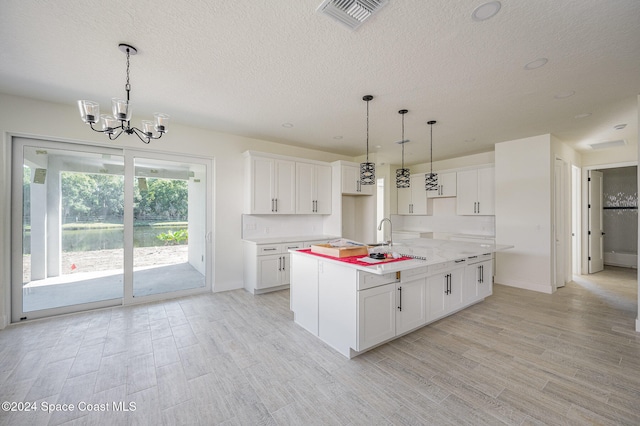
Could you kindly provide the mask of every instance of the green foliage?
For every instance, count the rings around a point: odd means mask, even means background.
[[[62,204],[64,219],[64,223],[83,222],[121,222],[124,212],[124,176],[101,174],[90,174],[74,172],[62,172],[61,177]],[[154,220],[183,222],[188,220],[188,192],[187,181],[174,179],[167,179],[147,178],[147,190],[142,190],[136,185],[134,189],[134,220],[145,221]],[[24,197],[25,203],[29,201],[28,192],[30,185],[30,170],[25,167],[24,178]],[[29,222],[26,217],[25,223]]]
[[[167,220],[184,221],[188,220],[188,193],[187,182],[182,180],[147,178],[147,190],[141,190],[136,184],[134,199],[134,217],[138,220],[163,219]]]
[[[160,239],[160,240],[164,241],[165,245],[171,245],[186,244],[188,239],[188,231],[185,229],[181,229],[175,232],[169,230],[168,232],[159,234],[156,238]]]

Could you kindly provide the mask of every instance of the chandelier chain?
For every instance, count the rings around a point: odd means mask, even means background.
[[[126,54],[126,82],[125,89],[127,93],[127,101],[131,100],[130,99],[129,97],[130,87],[131,89],[130,82],[130,53],[129,49],[127,49]]]

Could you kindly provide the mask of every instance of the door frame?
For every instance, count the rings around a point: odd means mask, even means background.
[[[22,309],[18,312],[14,307],[23,305],[22,292],[14,290],[18,282],[22,283],[22,263],[16,268],[17,261],[13,254],[16,250],[23,253],[23,224],[21,219],[23,206],[22,191],[14,188],[15,182],[23,182],[23,154],[20,147],[30,144],[21,142],[22,139],[32,141],[34,145],[41,144],[56,149],[118,155],[124,157],[125,169],[124,173],[125,185],[124,246],[123,284],[124,290],[122,299],[113,299],[29,312],[28,320],[36,319],[109,307],[144,303],[166,299],[171,299],[187,295],[211,292],[214,273],[214,240],[213,236],[214,212],[214,159],[210,157],[197,156],[149,150],[144,151],[136,149],[78,142],[55,138],[47,138],[18,134],[8,134],[8,147],[9,167],[7,187],[11,201],[8,207],[10,236],[9,248],[10,254],[9,258],[10,280],[8,284],[7,316],[11,324],[23,321],[25,316]],[[205,241],[205,287],[190,289],[133,298],[133,203],[134,167],[133,160],[136,155],[140,157],[163,160],[193,162],[206,166]]]
[[[581,180],[582,194],[581,209],[582,213],[581,234],[581,270],[582,274],[588,274],[589,267],[588,262],[588,255],[589,251],[588,244],[589,216],[588,207],[589,198],[588,177],[588,171],[595,170],[634,166],[638,166],[638,161],[631,161],[629,162],[625,162],[605,164],[586,166],[582,167]]]

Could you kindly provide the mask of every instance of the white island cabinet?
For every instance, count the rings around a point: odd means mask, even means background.
[[[491,258],[494,251],[510,248],[505,246],[445,241],[424,242],[428,239],[419,239],[422,243],[435,246],[428,249],[434,253],[425,260],[410,259],[375,265],[361,265],[330,258],[317,256],[307,250],[291,250],[291,292],[290,307],[294,314],[294,321],[348,358],[398,337],[480,301],[491,294]],[[414,249],[404,245],[393,248],[398,251]]]

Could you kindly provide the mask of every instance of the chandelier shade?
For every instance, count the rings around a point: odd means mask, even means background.
[[[436,191],[438,188],[438,175],[433,172],[433,125],[437,123],[434,119],[426,123],[430,125],[430,132],[431,136],[430,145],[430,172],[425,174],[425,187],[426,191]]]
[[[115,140],[123,133],[130,134],[134,134],[143,142],[147,144],[153,139],[160,139],[168,130],[168,123],[170,119],[169,115],[161,113],[154,113],[154,121],[142,121],[142,129],[131,126],[132,106],[130,98],[131,85],[130,84],[130,56],[137,54],[137,49],[131,45],[125,44],[119,44],[119,49],[126,54],[126,82],[125,86],[126,98],[112,98],[112,115],[100,114],[100,108],[98,103],[90,100],[79,100],[78,105],[82,121],[89,125],[92,130],[106,134],[110,140]],[[101,122],[97,129],[93,126]]]
[[[396,188],[410,188],[410,172],[409,168],[404,168],[404,149],[405,143],[409,142],[409,140],[406,140],[404,136],[404,117],[408,110],[402,109],[397,112],[402,115],[402,138],[398,143],[402,145],[402,159],[401,168],[396,170]]]
[[[369,102],[373,99],[373,95],[366,95],[362,98],[366,103],[367,107],[366,112],[366,161],[360,164],[360,181],[361,185],[375,185],[375,163],[369,162],[369,156],[368,158],[369,150]]]

